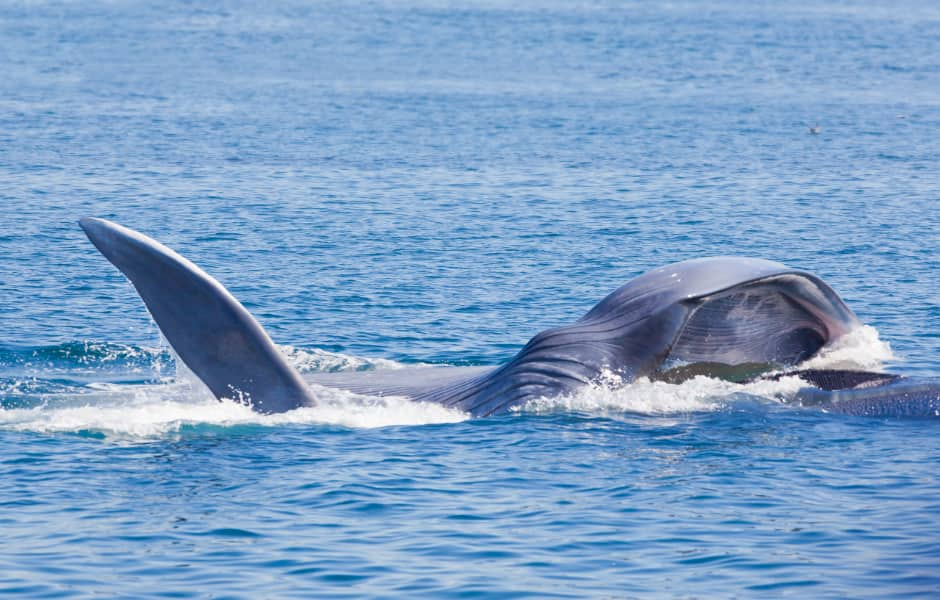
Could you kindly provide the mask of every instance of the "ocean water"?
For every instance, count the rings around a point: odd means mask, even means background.
[[[206,269],[243,301],[302,372],[389,369],[418,364],[493,365],[505,361],[538,330],[576,320],[609,291],[652,267],[699,256],[735,254],[774,259],[818,274],[834,287],[869,327],[820,360],[915,375],[940,375],[940,9],[932,2],[439,2],[120,2],[11,1],[0,4],[0,591],[14,597],[304,597],[939,597],[940,588],[940,420],[852,418],[781,403],[789,382],[739,387],[702,377],[678,386],[644,381],[625,387],[599,385],[574,397],[540,401],[511,414],[478,420],[432,405],[335,393],[316,407],[265,417],[233,402],[218,403],[173,356],[130,284],[87,242],[76,221],[85,214],[109,218],[158,238]]]

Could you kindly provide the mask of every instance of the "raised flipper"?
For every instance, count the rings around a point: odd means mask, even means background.
[[[255,410],[266,413],[280,412],[315,403],[310,391],[301,377],[290,365],[260,325],[238,301],[218,282],[195,265],[172,250],[144,235],[106,220],[86,217],[79,222],[89,238],[102,254],[128,277],[135,287],[164,335],[180,358],[210,389],[217,398],[247,398]]]

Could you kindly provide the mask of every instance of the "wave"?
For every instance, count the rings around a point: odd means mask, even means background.
[[[156,347],[138,346],[114,343],[87,341],[75,341],[55,345],[32,348],[0,347],[0,369],[44,373],[106,371],[120,370],[138,372],[149,370],[161,373],[175,369],[176,360],[172,349],[166,344]],[[328,372],[399,368],[406,365],[391,360],[359,357],[318,349],[305,349],[287,345],[280,347],[291,363],[301,372]]]
[[[174,357],[167,347],[149,347],[87,341],[81,341],[34,348],[0,347],[0,375],[12,375],[63,379],[78,382],[96,381],[102,378],[106,380],[159,380],[173,374],[175,367]]]

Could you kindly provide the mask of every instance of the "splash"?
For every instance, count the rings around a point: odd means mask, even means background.
[[[578,412],[608,416],[615,413],[630,413],[660,416],[696,412],[710,412],[721,409],[723,405],[717,397],[727,392],[724,382],[700,376],[679,384],[641,379],[628,384],[617,383],[614,377],[605,377],[600,381],[573,394],[554,398],[540,398],[529,402],[516,410],[526,413],[539,414],[557,412]]]
[[[178,434],[186,428],[204,426],[233,427],[243,425],[271,426],[294,425],[338,425],[353,428],[364,428],[458,422],[469,418],[467,414],[437,405],[413,402],[401,397],[370,397],[324,388],[315,390],[320,404],[274,415],[264,415],[254,412],[248,404],[230,400],[218,401],[200,389],[194,390],[188,382],[158,385],[96,385],[91,392],[68,398],[57,398],[29,408],[0,409],[0,429],[49,433],[89,433],[116,440],[151,440]]]
[[[838,369],[880,371],[884,368],[884,363],[897,359],[893,353],[888,342],[882,341],[879,336],[878,331],[872,326],[864,325],[855,329],[822,348],[817,355],[799,366],[804,369]]]
[[[516,410],[524,413],[539,414],[554,412],[577,412],[607,416],[626,413],[653,416],[670,416],[693,413],[716,412],[727,408],[742,397],[761,398],[776,403],[806,384],[795,377],[788,377],[777,380],[762,380],[744,385],[700,375],[680,383],[671,383],[642,378],[627,384],[616,375],[608,372],[597,382],[571,395],[554,398],[541,398],[530,402]]]

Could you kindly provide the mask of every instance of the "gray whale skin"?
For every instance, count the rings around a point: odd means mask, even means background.
[[[740,382],[793,374],[807,382],[794,399],[802,405],[817,405],[827,411],[854,415],[931,417],[940,415],[940,381],[857,371],[799,370],[799,365],[829,343],[861,325],[856,316],[827,284],[812,274],[761,259],[729,257],[695,259],[655,269],[628,282],[607,296],[576,322],[538,333],[509,361],[498,367],[445,367],[301,376],[288,362],[257,321],[221,284],[182,256],[145,235],[103,219],[85,217],[79,223],[96,248],[131,281],[179,358],[205,383],[217,398],[246,398],[257,412],[273,413],[316,404],[320,385],[373,395],[398,395],[459,409],[478,417],[497,414],[538,398],[569,394],[611,373],[628,382],[640,377],[678,381],[701,373]]]

